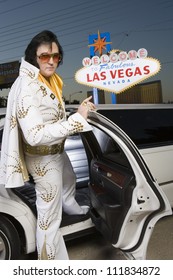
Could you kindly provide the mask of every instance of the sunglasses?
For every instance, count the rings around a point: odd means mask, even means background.
[[[54,53],[50,54],[46,53],[42,53],[41,55],[37,56],[40,60],[41,62],[45,63],[49,62],[50,59],[53,58],[53,60],[56,64],[57,63],[61,61],[61,55],[58,53]]]

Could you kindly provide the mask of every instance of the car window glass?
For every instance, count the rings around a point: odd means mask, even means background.
[[[138,109],[106,110],[99,110],[99,112],[111,120],[126,132],[136,145],[144,148],[150,146],[150,147],[160,145],[169,145],[173,144],[173,110],[166,108],[164,109]]]
[[[93,132],[98,142],[104,158],[112,161],[129,168],[130,166],[129,162],[125,154],[116,142],[107,134],[102,130],[98,128],[93,126]]]

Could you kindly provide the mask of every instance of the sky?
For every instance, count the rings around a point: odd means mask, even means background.
[[[94,34],[108,32],[110,33],[112,49],[120,49],[124,51],[135,50],[142,48],[147,49],[149,57],[157,58],[161,64],[161,71],[151,78],[145,81],[161,80],[162,84],[163,100],[165,102],[173,101],[173,4],[172,0],[91,0],[61,0],[0,0],[0,64],[9,62],[19,60],[24,56],[24,52],[32,37],[43,30],[47,29],[53,31],[57,36],[64,51],[64,61],[57,71],[63,79],[64,83],[63,94],[67,100],[71,96],[72,100],[82,98],[86,96],[86,92],[92,89],[76,82],[74,77],[77,70],[82,69],[82,59],[89,55],[89,46],[88,36]],[[77,92],[82,91],[82,93]]]

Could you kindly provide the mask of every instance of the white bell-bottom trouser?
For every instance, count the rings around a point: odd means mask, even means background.
[[[36,239],[38,255],[38,259],[56,259],[63,260],[68,259],[68,255],[64,240],[60,230],[60,226],[62,217],[62,208],[68,214],[85,214],[88,209],[83,208],[79,206],[75,199],[75,194],[76,178],[70,161],[65,151],[61,154],[41,156],[25,155],[28,172],[32,175],[35,182],[37,215],[37,224]]]

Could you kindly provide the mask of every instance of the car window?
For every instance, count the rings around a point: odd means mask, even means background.
[[[102,130],[94,126],[93,127],[93,132],[97,140],[99,145],[102,152],[102,155],[105,160],[110,160],[122,166],[127,167],[129,168],[130,166],[129,162],[126,156],[122,150],[116,142],[106,133]]]
[[[150,146],[151,147],[163,145],[173,145],[173,110],[166,108],[164,109],[138,109],[106,110],[99,110],[99,112],[111,120],[126,132],[133,141],[138,147],[146,147]]]

